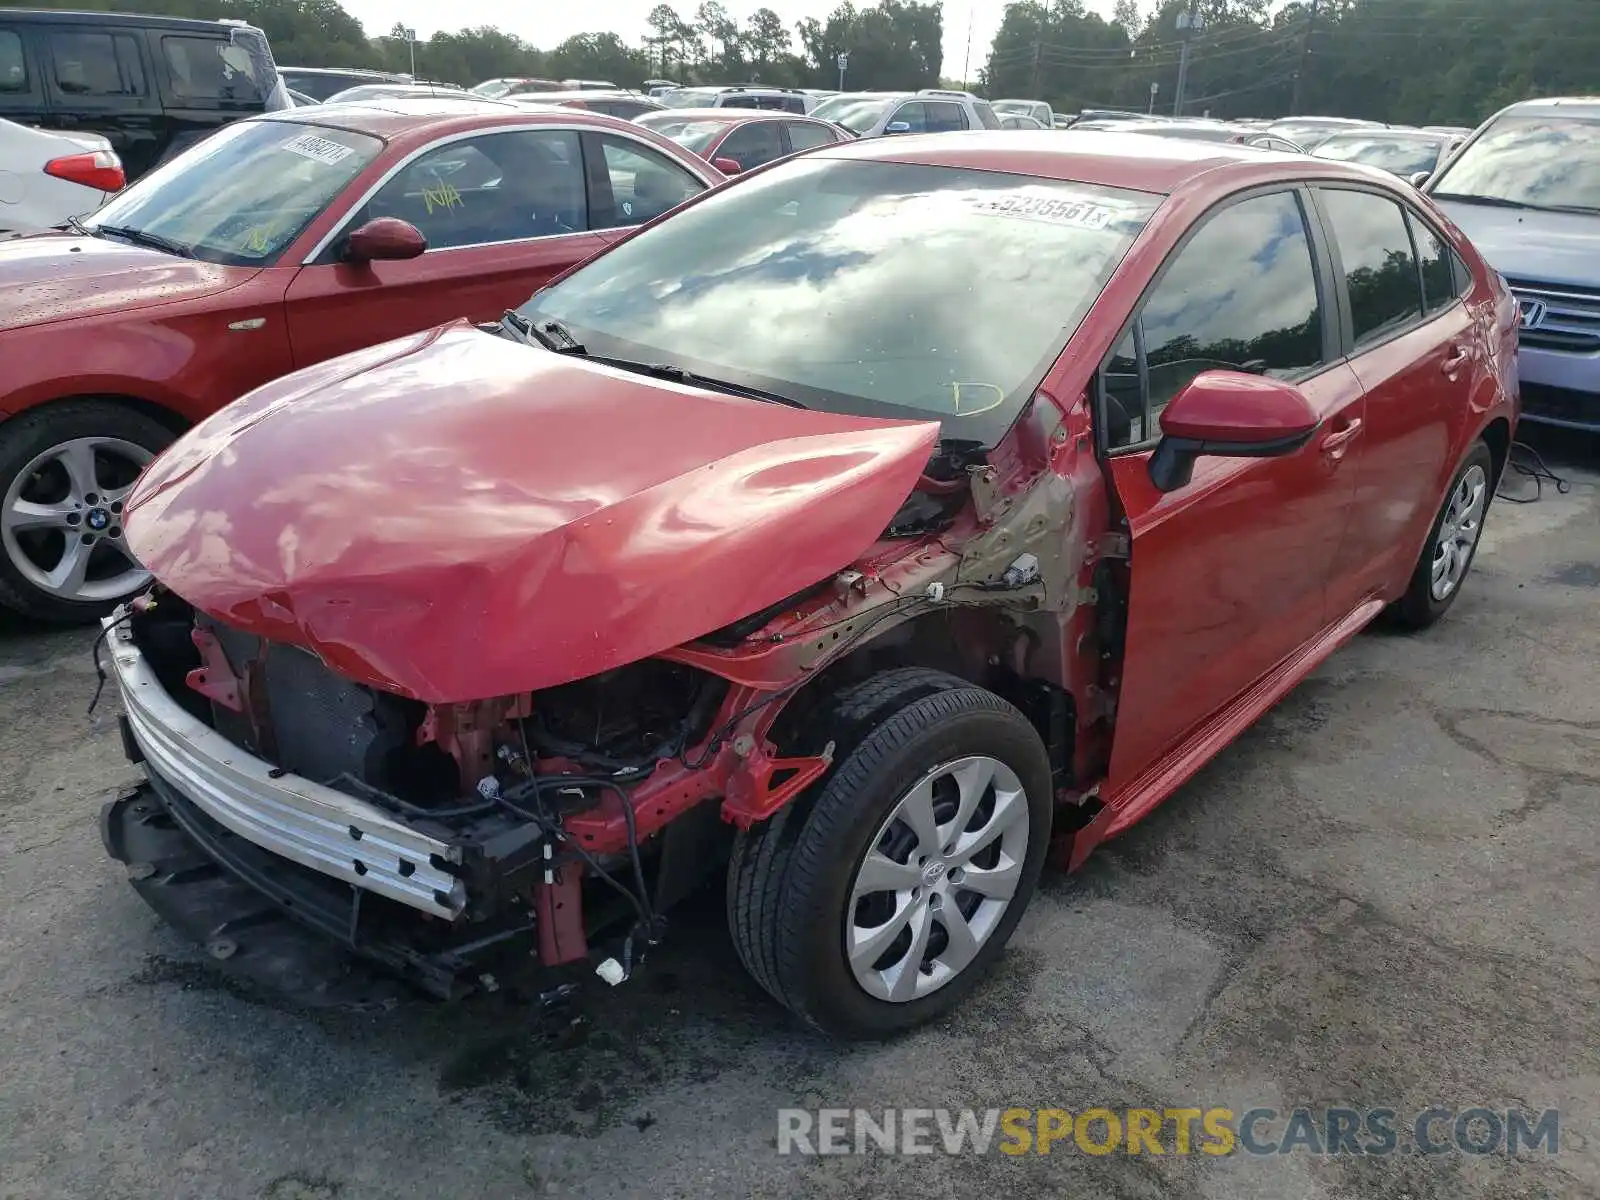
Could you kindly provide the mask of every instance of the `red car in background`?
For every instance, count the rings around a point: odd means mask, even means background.
[[[635,123],[669,138],[714,164],[723,174],[737,174],[804,150],[855,140],[855,135],[845,128],[824,120],[793,114],[733,108],[667,109],[634,117]]]
[[[575,110],[525,111],[473,99],[445,97],[291,109],[229,125],[69,229],[0,241],[0,570],[0,604],[46,620],[89,620],[148,579],[126,549],[121,524],[123,498],[138,471],[181,431],[241,395],[289,371],[460,317],[489,322],[575,263],[723,178],[695,155],[629,122]]]

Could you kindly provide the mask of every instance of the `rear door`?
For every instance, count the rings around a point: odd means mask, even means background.
[[[151,74],[141,30],[115,27],[100,28],[84,25],[42,25],[35,28],[49,110],[40,127],[65,131],[80,130],[105,135],[119,156],[130,182],[155,165],[165,143],[160,102]]]
[[[1309,197],[1299,189],[1265,191],[1228,201],[1207,215],[1174,251],[1141,302],[1132,325],[1101,367],[1099,435],[1132,539],[1128,623],[1108,787],[1113,807],[1145,770],[1324,627],[1327,578],[1349,513],[1353,484],[1347,440],[1339,442],[1361,415],[1361,388],[1341,356],[1319,228],[1305,219]],[[1276,459],[1201,458],[1188,485],[1166,494],[1154,488],[1148,473],[1163,407],[1198,374],[1217,367],[1267,375],[1295,383],[1325,420],[1306,447]]]
[[[579,134],[571,129],[527,129],[483,134],[440,142],[408,160],[353,212],[291,284],[286,302],[297,367],[460,318],[489,322],[519,304],[556,275],[605,245],[591,228],[593,214],[586,192]],[[353,264],[340,261],[342,235],[379,216],[405,219],[424,233],[429,249],[412,260]]]
[[[1462,423],[1468,415],[1468,394],[1481,341],[1456,287],[1457,274],[1449,245],[1416,214],[1384,191],[1325,186],[1316,189],[1336,273],[1342,279],[1350,365],[1367,395],[1352,517],[1334,565],[1329,605],[1346,610],[1375,595],[1393,595],[1408,578],[1436,510]]]

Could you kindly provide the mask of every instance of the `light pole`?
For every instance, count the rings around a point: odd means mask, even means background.
[[[839,91],[843,93],[845,86],[845,78],[849,55],[847,51],[842,51],[837,54],[836,62],[839,74]]]
[[[1180,116],[1184,98],[1190,55],[1191,43],[1193,34],[1204,27],[1204,19],[1196,11],[1192,0],[1190,7],[1178,15],[1177,26],[1183,32],[1175,91],[1173,115]]]

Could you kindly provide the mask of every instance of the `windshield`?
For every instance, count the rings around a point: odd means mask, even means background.
[[[900,97],[852,96],[837,96],[825,100],[814,109],[811,116],[834,122],[858,134],[868,132],[891,106],[899,102]]]
[[[1268,132],[1291,141],[1308,150],[1337,134],[1345,132],[1357,126],[1330,125],[1315,121],[1301,121],[1287,120],[1274,123],[1268,127]]]
[[[667,114],[648,114],[637,119],[637,123],[665,136],[697,154],[703,154],[717,139],[727,126],[725,122],[674,116]]]
[[[1600,210],[1600,118],[1532,114],[1502,116],[1458,154],[1428,191],[1438,198],[1479,198],[1540,208]]]
[[[472,93],[492,99],[499,99],[505,97],[511,90],[515,81],[503,79],[495,79],[481,83],[470,89]]]
[[[714,107],[720,93],[710,90],[680,89],[666,92],[656,98],[664,105],[674,108],[701,107]]]
[[[225,126],[159,169],[148,174],[83,221],[88,228],[129,229],[176,244],[202,260],[234,265],[266,265],[275,259],[381,150],[382,141],[367,135],[302,123],[276,120],[248,120]]]
[[[1338,135],[1327,140],[1314,151],[1317,157],[1341,161],[1351,161],[1380,168],[1400,176],[1407,176],[1432,170],[1437,163],[1441,143],[1433,140],[1407,138],[1401,139],[1370,135]]]
[[[981,170],[807,156],[723,190],[632,237],[533,297],[519,312],[535,323],[556,319],[593,355],[646,363],[669,363],[700,375],[782,395],[809,408],[871,417],[942,420],[947,436],[992,444],[1003,434],[1086,314],[1161,198],[1151,194]]]

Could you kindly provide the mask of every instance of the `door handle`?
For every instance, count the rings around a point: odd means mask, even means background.
[[[1353,418],[1344,427],[1328,433],[1322,441],[1321,448],[1325,452],[1337,457],[1341,456],[1345,447],[1360,433],[1363,423],[1360,418]]]
[[[1453,378],[1466,363],[1471,356],[1471,350],[1465,346],[1452,347],[1453,352],[1450,357],[1446,358],[1441,365],[1442,372],[1447,376]]]

